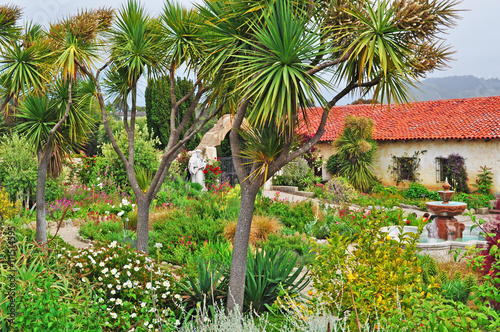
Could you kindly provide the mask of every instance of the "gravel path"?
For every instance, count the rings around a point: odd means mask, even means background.
[[[82,241],[78,238],[78,235],[79,227],[75,226],[67,226],[65,227],[61,227],[57,233],[66,243],[70,244],[76,248],[86,248],[91,245],[90,244]],[[52,227],[50,228],[49,229],[49,234],[54,235],[57,229]]]

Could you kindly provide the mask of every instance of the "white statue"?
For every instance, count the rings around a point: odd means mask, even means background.
[[[202,151],[198,149],[199,150],[195,150],[193,154],[189,160],[188,167],[189,171],[191,175],[191,182],[193,183],[197,183],[201,184],[203,188],[205,188],[204,177],[204,171],[206,167],[207,163],[207,162],[201,155]]]

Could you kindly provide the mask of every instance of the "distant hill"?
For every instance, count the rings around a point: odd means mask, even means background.
[[[467,76],[454,76],[439,78],[430,78],[423,80],[419,87],[421,91],[415,90],[413,95],[417,101],[421,101],[445,99],[465,98],[493,96],[500,96],[500,79],[487,79],[479,78],[469,75]]]

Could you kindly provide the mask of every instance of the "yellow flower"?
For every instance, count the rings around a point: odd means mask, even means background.
[[[387,241],[391,240],[391,236],[387,235],[386,238]]]

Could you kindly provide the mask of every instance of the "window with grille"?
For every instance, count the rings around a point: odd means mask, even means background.
[[[416,175],[414,169],[414,165],[416,161],[416,158],[412,157],[401,157],[397,158],[399,177],[400,180],[415,181],[416,177]]]
[[[447,162],[447,158],[443,157],[437,157],[436,159],[435,157],[436,169],[436,183],[445,182],[445,167]]]

